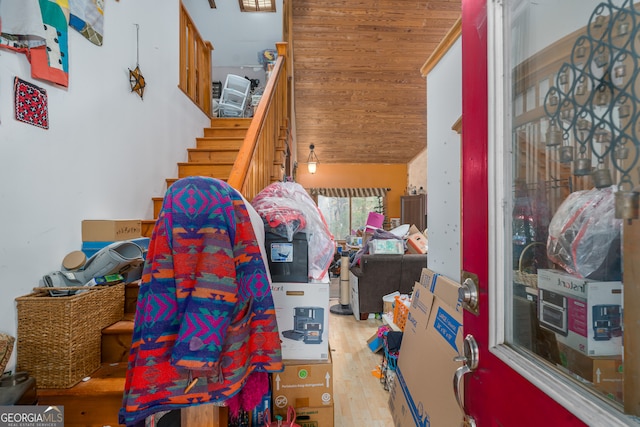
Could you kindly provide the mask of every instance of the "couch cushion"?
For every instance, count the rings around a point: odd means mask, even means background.
[[[427,267],[427,254],[405,254],[402,259],[402,267],[401,272],[400,287],[399,291],[402,293],[407,294],[411,293],[415,282],[419,282],[423,268]]]

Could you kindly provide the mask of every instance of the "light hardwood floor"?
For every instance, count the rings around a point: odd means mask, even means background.
[[[341,315],[329,313],[329,341],[333,363],[334,415],[335,427],[391,427],[393,423],[388,404],[389,392],[385,390],[379,379],[371,373],[382,361],[382,352],[374,353],[367,347],[367,340],[377,332],[378,327],[383,324],[381,320],[371,319],[363,321],[357,321],[353,315]],[[330,299],[330,306],[337,304],[338,299]]]

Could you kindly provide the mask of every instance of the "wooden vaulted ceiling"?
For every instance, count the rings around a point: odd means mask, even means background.
[[[421,74],[420,69],[461,15],[460,0],[442,0],[436,1],[412,0],[293,0],[291,6],[291,29],[298,161],[307,161],[310,143],[314,145],[316,153],[322,163],[407,163],[426,147],[426,79]]]

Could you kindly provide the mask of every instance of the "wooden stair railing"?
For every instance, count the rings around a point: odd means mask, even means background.
[[[269,78],[260,102],[256,109],[243,144],[229,175],[228,183],[243,194],[249,201],[264,188],[273,182],[283,180],[289,155],[290,125],[291,121],[289,103],[289,73],[287,69],[287,42],[276,43],[278,55],[274,68]]]
[[[211,62],[211,53],[213,46],[209,41],[205,41],[201,36],[187,11],[182,3],[180,5],[180,66],[179,87],[206,115],[211,116],[212,110],[212,101]]]

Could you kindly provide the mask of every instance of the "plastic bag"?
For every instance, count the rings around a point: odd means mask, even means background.
[[[263,219],[265,223],[265,231],[274,233],[285,238],[289,241],[293,241],[293,236],[298,232],[306,232],[308,243],[309,278],[320,280],[324,278],[333,259],[335,248],[334,238],[330,231],[322,214],[313,200],[300,184],[293,182],[274,182],[266,187],[254,197],[251,204]]]
[[[560,206],[550,222],[547,244],[547,254],[550,260],[559,265],[569,273],[584,278],[599,280],[621,280],[621,254],[620,241],[622,220],[615,218],[615,186],[605,188],[579,191],[570,194]]]

